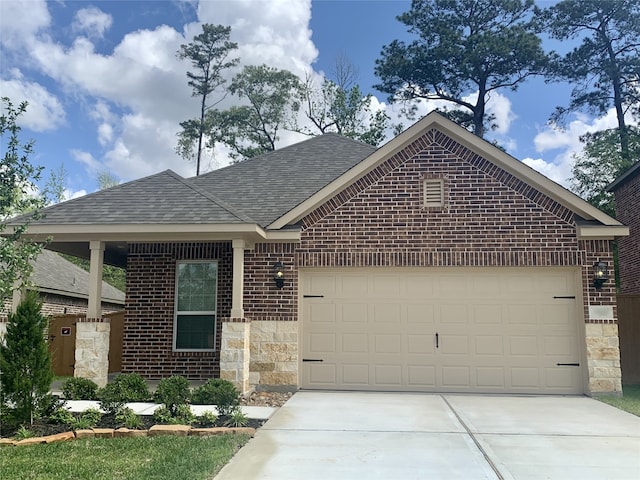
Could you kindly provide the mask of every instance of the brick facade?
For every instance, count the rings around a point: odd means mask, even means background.
[[[611,281],[600,292],[592,288],[592,266],[597,261],[612,262],[610,241],[578,241],[573,212],[504,170],[435,130],[431,130],[310,213],[301,222],[301,244],[281,243],[257,244],[245,254],[244,309],[246,318],[232,320],[256,324],[256,330],[242,328],[249,340],[251,384],[258,387],[277,378],[293,382],[298,373],[289,371],[298,359],[291,342],[299,342],[296,326],[288,327],[278,336],[277,322],[298,322],[298,270],[309,267],[528,267],[561,266],[581,269],[584,305],[584,323],[616,325],[615,292]],[[230,313],[232,250],[229,242],[208,244],[137,244],[130,247],[127,283],[127,312],[123,359],[124,371],[137,371],[150,379],[179,374],[194,378],[207,378],[220,375],[220,353],[172,353],[173,297],[175,286],[175,264],[177,260],[211,258],[219,259],[218,321],[224,320]],[[607,350],[596,340],[585,346],[590,377],[589,391],[620,391],[619,354],[615,342],[607,340]],[[445,205],[438,208],[423,208],[423,180],[443,178],[445,187]],[[277,260],[285,264],[285,287],[277,290],[272,279],[272,267]],[[612,314],[593,318],[591,306],[602,306]],[[228,362],[241,360],[229,357]]]
[[[174,375],[182,375],[192,379],[204,379],[218,377],[220,373],[220,353],[222,322],[230,317],[231,304],[232,256],[231,242],[219,243],[176,243],[130,244],[127,271],[126,310],[123,345],[123,373],[136,372],[150,379],[158,379]],[[180,260],[206,260],[218,260],[218,289],[215,352],[173,352],[174,297],[176,281],[176,262]]]
[[[619,255],[620,293],[625,294],[640,294],[640,171],[636,171],[634,175],[621,184],[615,191],[615,200],[616,216],[619,221],[630,228],[630,235],[618,240]]]

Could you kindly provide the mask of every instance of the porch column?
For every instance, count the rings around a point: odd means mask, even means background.
[[[236,239],[232,241],[233,253],[233,274],[232,299],[231,318],[244,318],[243,297],[244,275],[244,253],[246,246],[246,242],[241,239]]]
[[[86,318],[77,318],[76,323],[76,338],[75,355],[74,376],[91,379],[100,387],[104,387],[107,383],[108,373],[108,362],[110,327],[108,320],[102,319],[101,303],[102,293],[102,277],[104,249],[104,242],[98,241],[90,241],[89,299]]]
[[[18,306],[24,298],[24,286],[20,285],[19,281],[14,282],[14,289],[12,293],[12,299],[11,312],[15,314],[17,310]]]
[[[87,315],[87,319],[99,319],[102,315],[101,307],[102,287],[103,261],[105,247],[104,242],[98,241],[90,241],[90,264],[89,291]]]

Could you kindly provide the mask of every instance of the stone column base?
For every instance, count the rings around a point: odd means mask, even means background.
[[[249,375],[249,364],[250,356],[249,347],[250,343],[249,339],[251,324],[244,319],[239,319],[242,321],[226,321],[222,323],[222,333],[220,359],[220,378],[231,381],[242,394],[246,394],[250,393]]]
[[[75,357],[74,376],[89,379],[95,382],[99,387],[103,387],[107,384],[109,363],[108,359],[110,336],[110,324],[108,319],[88,319],[85,321],[78,320],[76,326],[76,338]]]

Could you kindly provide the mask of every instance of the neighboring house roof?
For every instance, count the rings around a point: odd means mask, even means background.
[[[621,186],[628,181],[632,179],[640,173],[640,160],[628,169],[615,180],[607,187],[607,191],[612,192],[616,190]]]
[[[439,132],[498,166],[575,213],[579,238],[610,238],[628,234],[628,228],[556,183],[499,149],[437,113],[433,112],[379,149],[335,134],[327,134],[196,177],[185,179],[170,170],[46,208],[44,218],[32,222],[28,230],[31,235],[50,235],[60,243],[49,245],[51,249],[70,252],[72,243],[98,240],[110,243],[105,254],[105,261],[109,262],[108,255],[119,256],[120,265],[126,260],[126,242],[145,241],[211,241],[241,238],[250,242],[263,241],[294,241],[300,238],[298,223],[304,216],[396,154],[413,155],[418,151],[405,151],[414,142],[430,132]]]
[[[89,272],[65,259],[58,254],[44,249],[35,261],[31,280],[37,290],[43,293],[48,293],[77,298],[88,298],[88,292]],[[125,293],[103,281],[102,286],[102,301],[105,302],[124,305],[125,301]]]

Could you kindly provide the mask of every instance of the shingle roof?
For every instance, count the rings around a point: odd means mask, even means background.
[[[192,224],[258,224],[265,227],[376,151],[372,146],[334,134],[325,134],[200,176],[185,179],[170,170],[45,208],[43,218],[32,223],[38,225]]]
[[[56,253],[48,250],[43,250],[34,263],[34,268],[31,279],[36,289],[76,297],[88,298],[89,291],[88,287],[89,277],[89,273],[76,265],[68,261]],[[102,284],[102,300],[120,304],[124,304],[125,296],[123,292],[103,281]]]
[[[202,191],[172,171],[168,170],[163,172],[52,206],[44,209],[44,217],[33,224],[157,224],[226,223],[253,223],[250,219],[210,193]]]
[[[191,183],[226,200],[264,227],[292,209],[370,155],[377,149],[373,146],[332,133],[328,133],[240,163],[189,179]]]

